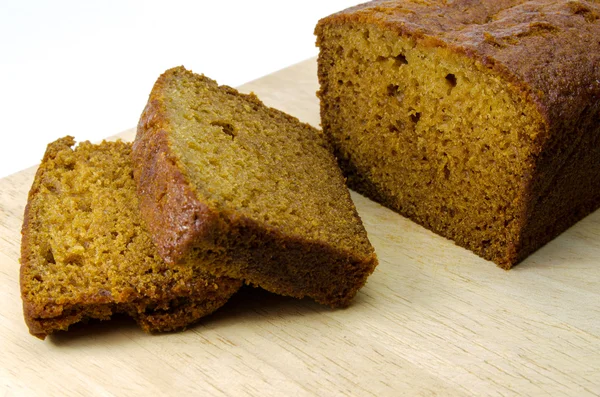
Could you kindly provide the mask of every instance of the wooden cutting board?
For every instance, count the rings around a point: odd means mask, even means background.
[[[593,213],[509,272],[505,271],[358,194],[352,194],[381,262],[350,308],[335,311],[306,300],[298,300],[272,295],[257,289],[245,289],[220,310],[185,332],[148,336],[127,318],[80,326],[41,341],[29,335],[22,318],[18,263],[22,214],[35,169],[29,169],[0,180],[0,395],[165,395],[176,394],[253,396],[356,395],[372,396],[423,395],[600,395],[600,210]],[[315,59],[311,59],[240,87],[244,91],[253,91],[266,102],[318,127],[319,123]],[[133,129],[119,135],[132,140]]]

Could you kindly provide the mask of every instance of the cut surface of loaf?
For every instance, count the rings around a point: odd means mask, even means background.
[[[65,137],[50,144],[36,174],[25,211],[22,238],[20,278],[25,320],[32,335],[42,338],[58,330],[65,330],[72,324],[94,318],[103,320],[118,312],[127,313],[147,332],[178,330],[221,307],[241,285],[239,281],[228,278],[218,278],[199,270],[192,264],[168,266],[161,259],[140,217],[131,161],[131,144],[122,142],[104,142],[98,146],[85,141],[73,149],[74,141],[73,137]]]
[[[333,146],[350,187],[507,269],[600,206],[600,6],[587,1],[405,1],[372,1],[320,20],[315,31],[320,52],[318,63],[322,125]]]
[[[297,297],[309,296],[319,302],[333,306],[346,306],[377,264],[376,257],[335,160],[320,132],[290,116],[266,106],[254,95],[245,95],[178,66],[167,71],[157,80],[140,120],[133,149],[134,171],[141,203],[141,210],[161,254],[167,262],[177,263],[186,258],[199,259],[211,273],[241,279],[275,293]]]

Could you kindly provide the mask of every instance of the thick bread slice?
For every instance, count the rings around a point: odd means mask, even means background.
[[[142,212],[161,255],[169,263],[177,263],[190,258],[199,259],[207,270],[216,275],[237,278],[276,293],[297,297],[309,296],[321,303],[333,306],[346,306],[377,265],[376,257],[335,160],[321,132],[288,115],[266,106],[254,95],[244,95],[229,87],[217,85],[215,81],[178,67],[165,72],[156,82],[140,121],[133,149],[134,171]]]
[[[97,146],[85,141],[73,150],[73,137],[66,137],[51,143],[37,172],[26,207],[22,232],[21,265],[21,288],[25,319],[32,335],[42,338],[58,330],[65,330],[72,324],[89,318],[108,319],[113,313],[124,312],[132,316],[145,331],[168,331],[182,328],[221,307],[241,285],[239,281],[228,278],[217,278],[198,270],[193,264],[167,266],[159,256],[140,218],[130,156],[131,144],[120,142],[104,142]]]

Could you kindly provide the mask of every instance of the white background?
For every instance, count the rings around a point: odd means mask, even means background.
[[[134,0],[72,1],[0,0],[0,178],[38,163],[48,142],[66,135],[73,135],[78,141],[87,140],[96,141],[135,126],[154,82],[163,71],[181,64],[198,73],[203,73],[223,84],[236,86],[316,55],[314,27],[319,18],[361,2],[350,0],[320,0],[288,1],[282,0],[222,1],[190,0],[150,1]]]

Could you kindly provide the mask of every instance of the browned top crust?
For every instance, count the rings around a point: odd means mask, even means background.
[[[564,123],[580,119],[581,115],[587,112],[590,104],[600,100],[600,6],[595,2],[586,1],[546,0],[525,1],[521,0],[455,0],[376,0],[339,12],[321,20],[316,29],[316,35],[328,24],[358,23],[373,24],[395,31],[401,35],[410,36],[423,43],[451,48],[477,60],[514,84],[530,100],[537,104],[550,129],[547,133],[564,129]],[[549,136],[539,135],[540,143]]]

